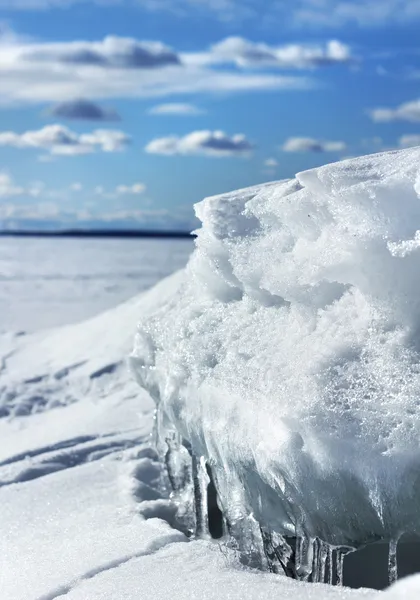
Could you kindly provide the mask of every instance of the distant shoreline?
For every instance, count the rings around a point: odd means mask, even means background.
[[[192,239],[196,236],[190,232],[167,231],[141,230],[62,230],[46,231],[24,230],[0,230],[0,237],[21,237],[64,238],[155,238],[188,239]]]

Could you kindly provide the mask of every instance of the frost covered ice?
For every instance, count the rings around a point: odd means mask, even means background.
[[[344,553],[379,540],[389,543],[389,581],[397,577],[396,552],[398,539],[404,534],[420,535],[420,148],[415,148],[349,160],[298,174],[296,178],[206,199],[195,207],[201,224],[194,253],[177,290],[167,303],[140,323],[132,363],[137,379],[157,403],[157,433],[162,452],[172,452],[172,473],[178,477],[173,496],[183,507],[187,498],[201,504],[209,482],[214,483],[226,525],[244,555],[265,568],[275,568],[302,580],[341,582]],[[194,458],[192,476],[181,478],[191,454]],[[184,516],[187,528],[205,528]],[[205,468],[208,480],[199,472]]]

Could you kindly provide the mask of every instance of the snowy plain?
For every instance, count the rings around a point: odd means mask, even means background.
[[[174,528],[174,507],[161,490],[162,466],[153,447],[151,434],[154,421],[154,403],[146,391],[139,388],[125,362],[131,352],[137,321],[156,327],[157,318],[168,319],[191,279],[191,267],[169,276],[147,292],[137,293],[184,265],[193,244],[189,242],[170,242],[167,248],[152,251],[129,242],[85,248],[69,257],[57,256],[57,241],[22,251],[19,240],[9,240],[0,250],[4,286],[0,296],[2,311],[0,349],[0,600],[140,600],[152,598],[159,600],[272,600],[341,600],[349,598],[419,599],[420,579],[416,577],[400,581],[384,593],[293,581],[281,576],[253,571],[241,566],[235,553],[222,547],[218,541],[190,540]],[[222,199],[222,206],[231,208],[231,220],[220,214],[221,220],[237,229],[242,200],[255,194],[242,192]],[[209,277],[207,291],[219,283],[220,270],[198,270]],[[206,255],[213,265],[223,266],[224,254]],[[261,189],[260,196],[276,201],[270,193],[284,184]],[[107,282],[114,287],[105,302],[102,296]],[[202,301],[213,318],[213,298]],[[263,304],[268,297],[262,292],[254,301]],[[83,284],[77,277],[80,273],[88,275]],[[143,351],[137,340],[137,361]],[[217,291],[226,291],[225,280]],[[172,321],[176,328],[182,319]]]
[[[193,248],[193,240],[143,239],[95,239],[83,238],[77,239],[61,238],[57,240],[42,238],[0,238],[0,331],[33,331],[60,325],[79,322],[117,305],[149,288],[163,278],[184,266]]]

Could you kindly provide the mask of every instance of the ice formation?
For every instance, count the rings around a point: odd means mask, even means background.
[[[176,498],[201,505],[210,481],[214,483],[227,528],[244,555],[266,567],[303,580],[341,582],[343,557],[347,551],[381,539],[390,543],[389,572],[391,581],[397,577],[396,552],[398,540],[403,533],[420,533],[420,147],[350,160],[297,174],[296,178],[206,199],[195,207],[201,223],[195,250],[177,292],[154,315],[140,322],[132,363],[137,379],[157,403],[157,428],[161,446],[165,449]],[[199,534],[206,535],[205,508],[200,507],[197,526]],[[193,456],[193,472],[187,470]]]

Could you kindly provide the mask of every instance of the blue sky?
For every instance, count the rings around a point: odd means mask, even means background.
[[[298,171],[349,156],[420,144],[420,0],[294,0],[100,0],[0,0],[0,222],[5,226],[107,225],[187,229],[194,225],[192,205],[205,196],[274,179],[290,178]]]

